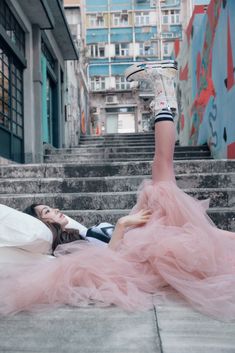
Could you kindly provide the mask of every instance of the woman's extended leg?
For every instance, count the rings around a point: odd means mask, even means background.
[[[175,129],[174,120],[172,112],[177,110],[177,105],[174,82],[175,76],[176,76],[177,66],[176,62],[171,60],[167,61],[159,62],[153,65],[147,64],[140,64],[134,65],[127,69],[126,74],[127,81],[147,81],[151,83],[155,96],[154,100],[151,102],[150,107],[153,112],[155,119],[155,153],[152,168],[152,178],[154,182],[165,181],[171,181],[175,182],[175,176],[174,172],[173,159],[175,143]]]
[[[166,181],[171,181],[175,182],[175,176],[174,171],[173,158],[175,143],[175,125],[173,121],[167,120],[163,120],[155,123],[155,153],[152,166],[152,176],[153,182]]]

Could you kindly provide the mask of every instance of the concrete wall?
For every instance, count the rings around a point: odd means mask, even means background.
[[[70,27],[75,42],[79,51],[79,61],[68,61],[66,64],[66,74],[65,97],[66,112],[65,131],[65,146],[70,147],[78,145],[81,134],[90,134],[89,111],[89,103],[88,82],[85,66],[84,35],[82,25],[82,10],[79,4],[74,1],[69,0],[65,2],[66,7],[65,10],[66,17]]]
[[[235,115],[234,111],[235,89],[234,71],[235,65],[235,2],[231,0],[224,1],[220,0],[212,0],[209,5],[206,13],[204,13],[204,6],[199,6],[195,7],[194,12],[186,32],[186,38],[182,45],[178,59],[179,65],[179,82],[178,91],[180,114],[178,127],[180,140],[181,145],[199,145],[207,143],[210,147],[214,158],[235,158]]]
[[[65,96],[65,102],[66,110],[65,115],[66,113],[65,120],[65,146],[70,147],[78,144],[80,135],[80,126],[81,114],[79,104],[79,91],[78,82],[77,78],[76,71],[77,62],[73,61],[68,61],[66,64],[66,73]]]

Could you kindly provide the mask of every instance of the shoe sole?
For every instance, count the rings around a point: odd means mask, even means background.
[[[169,68],[177,70],[177,62],[173,60],[165,60],[152,64],[147,63],[135,64],[131,66],[126,70],[125,75],[127,81],[132,81],[131,76],[139,72],[147,70],[145,69],[148,68]]]

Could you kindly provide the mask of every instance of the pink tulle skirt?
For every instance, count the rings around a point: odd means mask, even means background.
[[[0,268],[0,313],[4,315],[25,310],[39,310],[64,304],[76,306],[98,305],[103,306],[116,305],[128,310],[145,310],[152,307],[155,295],[163,293],[166,286],[170,286],[180,293],[194,308],[204,313],[223,320],[235,320],[235,234],[217,229],[206,214],[209,201],[198,201],[187,195],[172,182],[161,182],[154,184],[150,181],[145,181],[140,188],[137,203],[132,212],[136,212],[143,208],[149,208],[153,211],[150,221],[145,225],[127,230],[123,239],[114,251],[106,247],[98,247],[81,241],[68,244],[59,247],[56,253],[56,258],[41,257],[20,262],[16,265],[11,263],[3,263]]]

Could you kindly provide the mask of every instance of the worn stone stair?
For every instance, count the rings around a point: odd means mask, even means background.
[[[107,221],[113,223],[121,216],[127,213],[135,204],[138,187],[143,179],[150,178],[151,170],[151,163],[154,144],[153,134],[133,134],[98,137],[83,137],[81,143],[77,148],[48,151],[45,158],[52,157],[53,163],[49,162],[42,165],[13,165],[0,167],[0,203],[22,210],[31,203],[41,203],[60,208],[67,214],[84,224],[90,226],[102,221]],[[220,227],[226,229],[235,229],[235,161],[219,160],[211,159],[207,146],[191,147],[184,147],[176,146],[176,151],[181,151],[184,155],[181,160],[175,154],[175,169],[178,185],[189,194],[200,199],[204,199],[210,197],[211,201],[208,213],[215,223]],[[132,156],[129,160],[113,161],[112,157],[97,159],[96,150],[102,150],[106,148],[124,153],[128,148]],[[142,149],[147,158],[142,159],[139,154],[138,160],[134,160],[132,151]],[[76,160],[83,151],[91,156],[87,162]],[[69,155],[75,157],[72,161],[65,159]],[[202,152],[206,152],[206,157],[202,157]]]
[[[101,161],[107,161],[112,162],[119,161],[152,160],[154,153],[154,133],[139,133],[137,134],[111,134],[100,137],[86,136],[81,138],[80,145],[74,148],[66,149],[46,150],[44,158],[45,162],[53,163],[62,162],[80,163],[84,164],[89,163],[97,164]],[[192,147],[188,146],[184,147],[176,146],[174,157],[176,159],[212,159],[207,145],[204,146]]]

